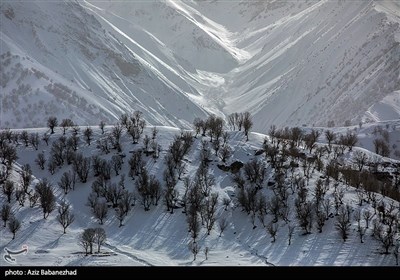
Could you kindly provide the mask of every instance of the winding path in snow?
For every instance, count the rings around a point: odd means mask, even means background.
[[[154,265],[145,260],[140,258],[133,254],[129,252],[122,250],[115,246],[111,245],[108,243],[107,243],[103,245],[103,246],[111,250],[116,253],[123,255],[146,266],[152,266]]]

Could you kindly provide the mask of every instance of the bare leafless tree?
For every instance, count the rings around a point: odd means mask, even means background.
[[[119,226],[120,228],[122,225],[123,220],[132,208],[132,205],[134,201],[134,195],[131,193],[125,190],[122,195],[118,203],[118,207],[116,208],[117,218],[120,221]]]
[[[346,132],[346,135],[341,135],[339,140],[339,144],[342,145],[346,146],[349,150],[350,151],[352,151],[352,148],[356,145],[358,141],[358,137],[356,133],[352,132],[350,130]]]
[[[310,133],[304,136],[304,142],[306,146],[309,150],[310,154],[312,151],[315,147],[317,142],[320,135],[320,132],[317,130],[312,129]]]
[[[78,149],[78,137],[73,135],[71,135],[67,140],[67,145],[65,150],[64,157],[68,165],[70,165],[74,161],[77,149]]]
[[[275,223],[279,221],[279,215],[281,206],[282,206],[279,199],[278,200],[277,196],[273,195],[266,203],[266,207],[268,211],[273,217],[273,222]]]
[[[3,191],[4,195],[6,195],[8,204],[9,203],[11,203],[11,198],[15,188],[14,182],[9,180],[6,180],[3,184]]]
[[[82,154],[78,153],[77,152],[75,159],[73,163],[73,167],[80,180],[82,183],[86,183],[88,176],[90,170],[91,158],[87,157],[84,157]]]
[[[76,124],[75,124],[71,127],[72,129],[72,136],[76,136],[77,137],[80,131],[80,127]]]
[[[370,221],[372,217],[372,213],[370,211],[366,209],[366,210],[363,211],[363,216],[365,220],[366,224],[366,228],[368,229],[369,227],[369,221]]]
[[[218,139],[222,136],[223,132],[224,123],[223,119],[214,115],[210,115],[206,122],[208,129],[208,136],[210,136],[210,142],[213,142],[214,139]]]
[[[267,226],[267,228],[266,226],[268,232],[273,240],[270,242],[274,243],[276,241],[276,237],[278,229],[278,224],[276,223],[270,222]]]
[[[32,171],[30,165],[28,164],[26,164],[22,166],[21,175],[21,186],[24,192],[27,193],[28,193],[28,188],[30,185],[33,179],[32,175]]]
[[[66,230],[68,226],[72,224],[75,219],[74,215],[71,211],[70,206],[70,204],[63,200],[58,208],[58,213],[57,220],[63,228],[64,234],[66,233]]]
[[[150,188],[150,177],[148,173],[147,169],[143,168],[142,172],[139,174],[138,178],[135,183],[136,188],[139,195],[140,202],[143,206],[145,211],[149,211],[152,201],[152,196]]]
[[[186,164],[182,162],[180,162],[177,167],[176,169],[178,177],[178,180],[180,180],[182,176],[186,171]]]
[[[111,159],[111,164],[113,168],[115,173],[116,173],[116,177],[117,176],[119,175],[119,171],[122,169],[123,161],[122,157],[118,155],[113,155]]]
[[[37,202],[38,202],[39,198],[40,198],[38,193],[36,192],[30,192],[28,195],[29,203],[29,207],[31,208],[35,207]]]
[[[312,228],[313,214],[313,210],[312,203],[307,201],[301,202],[302,201],[298,199],[297,198],[295,202],[296,210],[296,217],[298,221],[300,227],[304,230],[306,234],[310,233]]]
[[[390,155],[390,147],[388,143],[382,138],[376,138],[378,139],[374,139],[373,142],[375,149],[375,153],[376,153],[382,156],[386,157]]]
[[[34,150],[38,150],[39,142],[40,142],[39,138],[39,134],[37,132],[35,133],[31,133],[29,137],[29,141],[31,145],[36,149]]]
[[[92,192],[91,192],[88,197],[87,202],[87,206],[91,207],[92,212],[93,211],[96,205],[99,201],[99,197],[96,193]]]
[[[344,242],[348,238],[350,227],[351,226],[349,213],[348,212],[345,208],[346,207],[340,207],[339,212],[337,217],[337,221],[335,225],[343,240]]]
[[[239,131],[241,131],[241,130],[243,126],[244,119],[244,115],[239,113],[235,113],[235,119],[236,125]]]
[[[396,231],[392,230],[391,231],[389,226],[385,229],[383,225],[381,223],[380,225],[376,227],[376,230],[375,237],[381,244],[384,250],[384,254],[389,254],[389,249],[393,246],[395,241],[395,237]]]
[[[143,139],[142,141],[143,143],[143,149],[145,154],[148,155],[150,146],[151,138],[146,134]]]
[[[101,122],[100,120],[99,127],[102,132],[102,134],[104,134],[104,130],[106,123],[102,120]]]
[[[193,240],[193,243],[195,243],[200,231],[201,227],[200,222],[198,217],[198,213],[195,206],[192,203],[189,208],[187,212],[187,220],[189,232],[190,232]]]
[[[50,129],[51,130],[51,134],[54,134],[54,128],[58,125],[58,121],[56,117],[49,117],[47,121],[47,125]]]
[[[396,261],[396,265],[399,265],[398,258],[399,260],[400,248],[400,242],[397,242],[394,249],[393,250],[393,254],[395,258]]]
[[[94,253],[93,252],[93,245],[95,241],[95,229],[91,228],[87,228],[89,229],[85,229],[79,237],[78,242],[79,245],[83,248],[84,248],[86,255]]]
[[[213,175],[211,173],[208,166],[204,165],[201,164],[198,169],[196,173],[196,179],[199,184],[200,184],[202,193],[205,197],[208,197],[211,192],[212,188],[213,187],[215,183],[215,179]]]
[[[94,242],[97,246],[97,253],[100,253],[101,246],[105,243],[107,238],[105,230],[102,228],[99,227],[94,229]]]
[[[363,239],[364,236],[366,232],[366,228],[362,227],[364,226],[358,225],[358,231],[360,239],[361,244],[362,243],[364,242]]]
[[[320,234],[321,232],[322,234],[322,230],[326,220],[327,216],[326,217],[325,212],[321,211],[316,211],[316,218],[317,228]]]
[[[135,126],[130,126],[132,127],[129,127],[128,133],[131,137],[132,138],[132,142],[133,144],[137,144],[139,140],[141,135],[140,136],[140,131],[139,127]]]
[[[16,232],[21,228],[21,224],[19,220],[14,217],[12,217],[9,219],[8,226],[10,231],[13,235],[13,238],[11,239],[15,239]]]
[[[291,245],[291,242],[295,227],[295,226],[290,223],[288,223],[288,245]]]
[[[67,118],[68,119],[64,119],[62,120],[60,125],[63,129],[63,135],[65,135],[67,129],[73,126],[74,124],[72,120]]]
[[[3,204],[1,211],[1,218],[4,224],[3,225],[5,228],[7,222],[12,216],[11,206],[8,204]]]
[[[359,150],[356,150],[353,154],[353,160],[357,167],[360,172],[361,172],[363,168],[366,164],[368,160],[368,159],[367,155],[363,152]]]
[[[210,251],[209,247],[205,247],[204,250],[204,252],[206,260],[208,260],[209,249]]]
[[[219,237],[221,237],[223,232],[224,232],[228,225],[228,222],[226,218],[225,217],[221,217],[219,220],[218,225],[219,225],[220,233]]]
[[[108,202],[111,202],[113,208],[116,208],[124,192],[124,190],[120,187],[115,184],[117,183],[110,183],[112,184],[108,184],[106,188],[105,197]]]
[[[109,143],[110,143],[109,138],[105,138],[101,139],[98,139],[97,142],[96,148],[100,150],[102,153],[107,154],[111,151],[110,150]]]
[[[40,203],[42,208],[43,214],[43,218],[46,219],[49,215],[55,208],[55,197],[52,186],[47,180],[41,180],[36,186],[36,191],[39,195],[40,199]]]
[[[205,220],[207,232],[208,235],[210,235],[211,231],[216,220],[216,216],[215,218],[217,208],[218,200],[218,193],[212,193],[210,197],[206,200],[205,205]]]
[[[45,132],[42,137],[42,139],[46,144],[46,146],[48,146],[49,138],[50,140],[50,135],[46,132]]]
[[[329,130],[326,130],[325,132],[325,136],[328,143],[329,152],[330,150],[331,152],[332,143],[336,141],[336,135],[333,131]]]
[[[86,143],[90,146],[93,134],[93,131],[91,127],[86,127],[86,130],[85,128],[83,135],[84,133]]]
[[[68,193],[71,188],[72,180],[71,175],[72,174],[68,172],[64,172],[60,179],[60,182],[58,182],[58,186],[64,191],[64,194],[68,194]]]
[[[6,166],[6,173],[9,174],[9,170],[10,171],[13,164],[18,158],[17,151],[15,146],[7,143],[8,142],[3,142],[0,147],[0,162]]]
[[[251,116],[250,112],[244,112],[243,115],[243,124],[244,132],[246,137],[246,141],[250,140],[249,139],[249,132],[253,125],[252,117]]]
[[[204,121],[201,119],[197,117],[196,117],[193,122],[193,125],[195,129],[196,134],[195,135],[196,138],[197,136],[201,131],[204,125]]]
[[[53,159],[51,157],[50,159],[47,163],[47,169],[52,176],[55,172],[57,167],[57,165]]]
[[[361,206],[362,206],[362,204],[365,198],[365,190],[362,188],[358,188],[357,190],[356,188],[356,193],[358,200],[358,205]],[[361,174],[358,176],[361,177]]]
[[[45,166],[46,160],[44,152],[41,152],[40,154],[39,152],[35,160],[35,161],[42,170],[44,170]]]
[[[104,180],[109,181],[111,178],[112,168],[113,170],[112,162],[110,161],[105,160],[101,159],[100,161],[99,170],[99,175],[101,178],[102,176]]]
[[[16,189],[15,193],[15,197],[20,206],[24,206],[25,201],[26,197],[26,193],[23,189],[19,188],[17,189]]]
[[[231,128],[234,132],[235,130],[236,121],[235,114],[238,114],[236,113],[231,113],[227,118],[228,124]]]
[[[246,178],[250,183],[255,185],[258,189],[261,189],[266,175],[266,170],[264,161],[255,159],[253,159],[245,164],[243,168]]]
[[[152,204],[156,206],[157,206],[160,199],[162,195],[162,189],[160,181],[154,175],[150,175],[149,178],[149,190]],[[175,194],[176,196],[178,195],[176,194]],[[174,200],[176,200],[175,197]]]
[[[118,122],[117,124],[113,126],[111,133],[111,138],[114,150],[115,149],[117,149],[118,152],[121,152],[122,150],[120,143],[121,135],[122,137],[123,127]]]
[[[227,211],[230,204],[231,203],[231,199],[228,197],[224,197],[222,201],[222,203],[224,206],[224,210]]]
[[[199,253],[200,249],[200,245],[197,242],[193,241],[189,243],[189,249],[192,253],[194,258],[193,261],[195,261],[198,253]]]
[[[140,151],[135,150],[132,154],[132,155],[128,162],[130,166],[129,175],[130,176],[133,178],[135,177],[133,176],[138,176],[142,170],[143,168],[142,155],[140,152]]]
[[[98,219],[100,224],[102,225],[103,224],[103,220],[107,217],[108,211],[108,207],[106,203],[104,202],[98,202],[95,206],[93,210],[93,212],[94,216]]]
[[[232,152],[233,153],[231,148],[228,144],[224,144],[220,150],[219,152],[219,156],[222,161],[223,162],[225,163],[227,159],[228,159],[232,156]]]
[[[359,229],[361,226],[361,211],[358,207],[354,212],[353,215],[354,220],[357,221],[357,225]]]
[[[320,204],[324,199],[326,192],[326,190],[323,182],[320,178],[316,183],[315,186],[314,195],[315,199],[316,209],[319,209]]]

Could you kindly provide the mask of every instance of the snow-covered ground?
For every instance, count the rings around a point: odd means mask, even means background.
[[[400,92],[398,91],[386,96],[379,102],[371,106],[366,113],[364,117],[364,121],[386,121],[395,120],[400,118]]]
[[[352,218],[349,238],[344,242],[335,228],[336,218],[328,218],[320,234],[314,227],[311,234],[304,235],[300,228],[296,226],[290,246],[288,244],[288,224],[281,219],[277,222],[278,232],[274,244],[266,229],[256,217],[254,229],[250,216],[242,211],[235,198],[235,188],[231,179],[232,175],[215,167],[221,161],[213,156],[210,165],[210,172],[216,179],[211,191],[219,193],[219,200],[217,218],[225,217],[229,223],[226,229],[220,236],[218,221],[208,236],[203,226],[198,241],[201,249],[195,261],[188,248],[191,238],[186,221],[186,217],[181,208],[175,210],[171,215],[162,202],[145,212],[138,201],[119,228],[112,207],[102,227],[107,231],[107,242],[102,251],[102,255],[85,256],[82,248],[77,244],[78,238],[84,228],[100,226],[98,222],[92,215],[90,208],[86,203],[94,178],[91,170],[88,182],[84,184],[78,183],[74,190],[65,195],[57,185],[64,171],[68,171],[72,167],[65,164],[52,175],[46,170],[42,171],[34,161],[38,152],[43,151],[47,157],[51,150],[42,140],[37,151],[31,147],[18,146],[18,160],[10,179],[19,183],[19,169],[24,164],[30,164],[35,178],[31,186],[35,185],[38,179],[46,178],[53,184],[59,204],[63,198],[71,204],[76,218],[65,235],[56,219],[57,209],[45,220],[39,207],[29,208],[28,201],[23,208],[13,199],[12,209],[16,216],[22,223],[21,230],[17,232],[15,241],[7,228],[0,227],[0,252],[6,247],[18,251],[24,244],[29,246],[29,254],[17,256],[17,265],[76,266],[100,266],[117,265],[132,266],[153,265],[206,266],[220,265],[239,266],[254,265],[323,266],[395,266],[395,260],[392,254],[382,254],[382,246],[371,236],[372,228],[367,229],[364,239],[364,243],[360,243],[357,231],[357,222]],[[267,169],[267,174],[262,192],[269,198],[272,193],[265,183],[273,179],[273,172],[264,155],[254,156],[255,152],[261,148],[265,135],[252,132],[247,143],[242,132],[229,132],[229,145],[235,150],[228,163],[239,160],[245,163],[254,158],[261,159]],[[180,134],[180,130],[169,127],[158,127],[157,141],[162,147],[160,158],[144,157],[146,169],[161,181],[165,165],[163,160],[167,149],[174,136]],[[188,154],[184,159],[186,166],[185,177],[193,178],[199,164],[202,137],[198,136]],[[374,212],[370,204],[364,203],[362,207],[358,207],[355,189],[339,183],[339,187],[345,190],[344,202],[350,206],[353,212],[358,208]],[[141,148],[142,144],[133,145],[130,138],[125,134],[122,139],[123,153],[127,154],[121,173],[128,175],[128,160],[131,151]],[[89,147],[82,139],[78,150],[86,156],[91,156],[99,153],[93,140]],[[321,175],[317,171],[312,174],[308,188],[311,199],[316,181]],[[130,191],[134,191],[134,181],[127,175],[125,186]],[[225,196],[233,200],[226,211],[221,202]],[[56,128],[56,134],[51,135],[50,144],[62,134],[61,128]],[[289,215],[292,225],[297,224],[293,207]],[[99,129],[94,127],[94,139],[102,137]],[[48,129],[28,129],[28,133],[35,132],[44,133]],[[177,187],[181,196],[183,193],[183,182],[179,181]],[[7,200],[2,193],[0,198],[2,206]],[[391,200],[378,195],[379,200],[383,199],[388,205]],[[207,261],[203,250],[207,246],[209,250]],[[120,176],[113,175],[111,181],[118,182]],[[288,200],[292,205],[295,196],[290,194]],[[266,215],[265,219],[267,223],[272,219],[272,215]],[[145,134],[151,134],[151,128],[145,128]],[[102,157],[109,159],[116,151]],[[0,265],[10,265],[1,258]],[[332,196],[332,186],[326,196]],[[68,129],[67,137],[73,132]],[[295,173],[302,174],[301,168]],[[110,125],[105,132],[112,130]],[[352,156],[346,152],[346,158]],[[203,139],[209,141],[208,136]]]
[[[382,134],[383,130],[387,132],[388,142],[387,142],[390,149],[390,158],[400,160],[400,151],[399,147],[400,143],[400,133],[399,120],[394,119],[390,120],[371,122],[365,123],[361,122],[359,125],[331,127],[330,128],[322,127],[301,127],[305,132],[309,132],[312,128],[321,132],[321,136],[318,140],[322,143],[327,143],[327,139],[325,138],[324,133],[326,130],[330,130],[335,133],[344,135],[349,131],[355,133],[358,139],[356,146],[365,151],[366,150],[372,153],[376,153],[374,142],[374,140],[383,138]]]

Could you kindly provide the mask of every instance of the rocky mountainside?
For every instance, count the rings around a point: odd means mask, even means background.
[[[149,123],[186,127],[196,116],[203,117],[207,112],[223,116],[233,112],[248,110],[254,115],[255,129],[264,133],[272,123],[279,126],[307,125],[326,126],[330,119],[340,126],[348,119],[355,125],[360,121],[376,121],[398,118],[400,73],[400,7],[396,1],[236,1],[231,3],[224,1],[88,1],[69,2],[8,2],[1,5],[1,62],[4,70],[1,79],[4,95],[2,101],[2,127],[27,127],[43,122],[43,117],[34,113],[40,110],[48,116],[56,113],[66,116],[74,115],[83,124],[96,124],[100,118],[111,121],[123,111],[141,110]]]

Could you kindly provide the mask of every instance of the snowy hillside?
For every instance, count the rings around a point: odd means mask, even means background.
[[[122,112],[142,111],[150,124],[187,128],[196,116],[203,117],[209,112],[222,116],[247,110],[253,113],[256,131],[265,133],[271,124],[282,126],[290,125],[325,126],[330,119],[341,127],[347,119],[356,125],[360,120],[379,121],[398,118],[398,106],[400,77],[400,27],[400,7],[397,1],[214,1],[86,1],[9,1],[1,4],[0,50],[2,90],[0,128],[38,127],[47,117],[57,112],[60,118],[73,117],[81,125],[96,125],[100,119],[113,123]],[[40,110],[45,116],[35,113]]]
[[[388,150],[384,157],[400,160],[400,151],[399,147],[400,143],[400,137],[399,120],[387,120],[378,122],[360,123],[359,125],[340,127],[333,127],[329,128],[323,127],[301,127],[305,134],[313,129],[319,131],[323,135],[326,130],[330,130],[335,133],[344,135],[348,132],[356,133],[358,140],[356,146],[366,150],[374,153],[376,152],[375,143],[377,140],[381,140],[383,139],[386,144]],[[328,143],[326,137],[322,136],[319,141],[326,144]]]
[[[256,18],[259,28],[249,34],[246,39],[240,42],[244,49],[254,54],[250,60],[239,68],[238,75],[232,81],[230,88],[235,89],[232,94],[229,90],[225,96],[227,112],[235,111],[245,104],[246,108],[254,113],[259,122],[255,125],[258,129],[265,130],[272,124],[281,125],[313,125],[326,126],[328,121],[332,119],[337,125],[341,125],[348,119],[357,124],[360,117],[371,105],[379,101],[386,95],[398,90],[400,74],[399,61],[399,8],[395,2],[375,1],[324,1],[301,3],[277,1],[263,8],[257,7],[259,14]],[[271,16],[280,17],[267,23],[263,21],[264,16],[267,21]]]
[[[363,118],[364,122],[382,121],[386,121],[395,120],[400,118],[400,92],[398,91],[386,96],[380,101],[371,106],[366,113]]]
[[[89,0],[88,8],[97,16],[107,19],[106,25],[110,22],[124,37],[141,38],[138,34],[145,32],[157,39],[154,45],[171,53],[162,60],[179,70],[182,76],[203,96],[202,103],[215,112],[229,113],[248,110],[255,114],[255,129],[264,133],[272,123],[279,126],[311,125],[326,126],[330,119],[340,126],[348,119],[357,124],[363,115],[387,96],[399,97],[400,71],[400,62],[398,54],[400,46],[400,5],[395,1],[235,1],[172,1],[116,2],[110,1],[98,2]],[[384,116],[379,116],[373,120],[384,120]],[[159,50],[152,52],[157,56]]]
[[[5,248],[19,250],[22,245],[28,245],[29,253],[17,256],[17,265],[96,266],[119,265],[191,265],[198,266],[221,265],[264,265],[393,266],[397,263],[393,253],[399,234],[399,162],[378,156],[355,146],[350,153],[348,147],[341,144],[330,146],[322,144],[312,145],[311,152],[306,140],[290,141],[282,134],[275,133],[275,137],[250,132],[248,142],[242,131],[230,131],[224,136],[217,136],[207,130],[207,135],[214,137],[212,143],[209,136],[195,136],[195,132],[168,127],[157,127],[155,136],[153,127],[145,128],[138,144],[132,144],[132,139],[124,128],[120,141],[121,153],[116,150],[115,126],[106,126],[104,133],[97,127],[92,128],[93,134],[89,134],[87,127],[67,129],[64,137],[62,128],[56,126],[54,134],[50,134],[47,128],[22,130],[2,131],[0,139],[3,152],[15,144],[14,135],[20,135],[16,148],[18,159],[12,167],[8,180],[14,182],[15,188],[8,205],[6,195],[2,191],[0,198],[2,208],[11,204],[13,215],[22,223],[14,240],[8,226],[1,228],[0,252]],[[86,256],[78,241],[84,228],[102,227],[107,235],[107,241],[101,248],[101,252]],[[44,220],[40,200],[30,208],[34,191],[44,178],[52,185],[55,195],[56,208]],[[74,187],[63,189],[59,186],[66,175],[71,174],[78,154],[91,159],[87,182],[81,183],[78,178]],[[112,187],[120,193],[135,194],[134,206],[119,220],[110,195]],[[57,208],[64,201],[70,203],[75,219],[63,235],[63,230],[57,219]],[[162,192],[154,193],[145,201],[146,195],[140,192],[144,174],[160,182]],[[88,197],[100,204],[105,200],[107,196],[108,213],[102,224],[93,214]],[[348,169],[358,169],[355,159],[360,151],[366,155],[366,161],[361,168],[359,188],[352,187],[355,181]],[[32,180],[27,187],[27,193],[21,200],[22,174],[28,174],[26,164],[30,165]],[[41,138],[45,134],[50,135],[48,146],[42,139],[35,149],[35,141],[24,143],[25,134],[34,136],[36,132]],[[346,223],[348,236],[345,242],[336,227],[340,217],[349,217]],[[192,213],[197,210],[198,230],[188,227]],[[142,169],[134,170],[132,164],[141,149]],[[95,174],[95,161],[106,160],[99,174]],[[46,160],[43,171],[38,164],[38,156],[42,152]],[[120,157],[123,161],[121,168],[106,167],[110,162],[115,163]],[[195,239],[198,252],[195,261],[191,245]],[[217,194],[215,213],[208,210]],[[222,157],[225,148],[231,151],[224,164]],[[300,222],[302,211],[306,211],[306,224]],[[50,174],[49,163],[59,161]],[[104,182],[105,192],[98,188],[98,182]],[[221,146],[215,156],[216,138]],[[390,239],[387,255],[383,246]],[[62,153],[58,152],[63,143],[67,143]],[[146,148],[146,135],[152,144]],[[1,266],[10,265],[1,259]],[[18,202],[13,194],[18,190]],[[256,199],[251,204],[251,193]],[[179,153],[171,156],[175,148]],[[370,177],[363,181],[361,175]],[[316,142],[324,142],[322,136]],[[185,187],[185,177],[189,184]],[[4,162],[1,166],[4,175]],[[167,210],[168,202],[172,208]],[[340,170],[337,176],[334,170]],[[3,162],[4,152],[0,157]],[[214,218],[214,223],[207,227]]]
[[[95,124],[102,120],[109,122],[114,121],[123,112],[131,112],[138,109],[144,113],[147,121],[157,125],[168,125],[186,127],[196,116],[204,117],[206,112],[188,98],[188,93],[195,97],[198,93],[175,74],[171,77],[166,76],[150,64],[148,57],[141,57],[142,53],[137,54],[121,42],[111,33],[105,30],[97,19],[91,15],[76,1],[55,1],[51,2],[35,1],[22,2],[16,1],[1,3],[1,63],[2,73],[1,82],[2,90],[0,127],[35,127],[44,122],[48,116],[57,114],[60,118],[74,118],[80,125]]]

